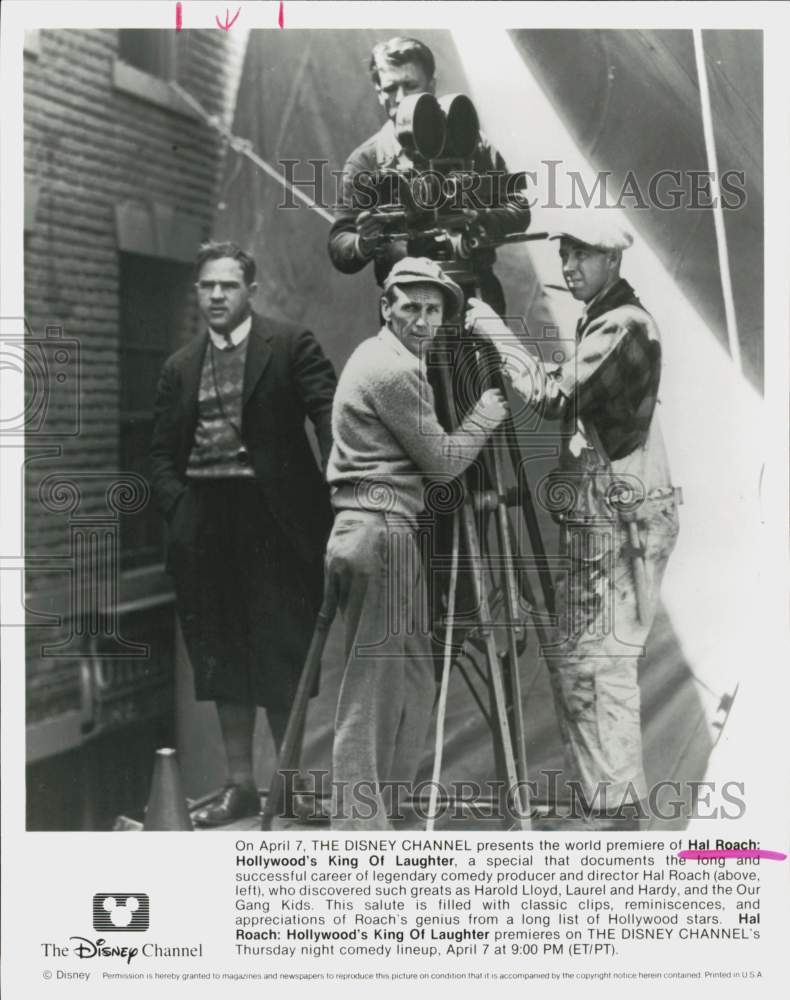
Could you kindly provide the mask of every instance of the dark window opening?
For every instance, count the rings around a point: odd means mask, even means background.
[[[137,254],[120,253],[120,469],[148,477],[148,455],[153,424],[153,409],[158,379],[164,360],[182,343],[192,326],[191,288],[193,281],[192,266]],[[125,570],[161,562],[163,533],[160,515],[152,500],[143,511],[121,517],[121,563]]]
[[[174,32],[166,29],[123,29],[118,31],[118,57],[129,65],[158,78],[169,81],[175,78],[175,47]]]

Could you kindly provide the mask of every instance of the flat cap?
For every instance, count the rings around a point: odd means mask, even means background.
[[[574,210],[569,208],[564,214],[561,227],[551,233],[550,239],[566,238],[593,248],[606,251],[613,250],[623,251],[633,244],[633,235],[615,221],[610,210],[601,209]]]
[[[432,284],[438,286],[444,293],[448,308],[445,320],[451,320],[463,313],[464,297],[461,287],[445,274],[437,262],[425,257],[406,257],[396,262],[382,284],[385,292],[394,286],[402,286],[410,284]]]

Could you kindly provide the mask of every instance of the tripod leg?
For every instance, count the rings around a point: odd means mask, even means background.
[[[509,453],[512,461],[514,444],[509,420],[505,426],[505,434],[496,433],[484,453],[484,459],[489,479],[493,485],[497,497],[496,512],[497,537],[501,559],[507,617],[505,627],[507,638],[507,651],[502,658],[503,673],[509,680],[513,720],[514,749],[521,786],[520,796],[524,813],[528,812],[527,768],[524,721],[520,679],[517,640],[523,633],[519,603],[519,591],[515,568],[515,554],[511,523],[508,515],[503,467],[500,448],[506,439],[510,449]],[[503,381],[500,373],[496,370],[489,372],[489,381],[494,382],[504,391]],[[542,541],[538,530],[538,540],[545,560],[545,553],[542,549]],[[539,568],[542,561],[538,555]]]
[[[505,618],[504,625],[508,651],[498,653],[500,671],[507,682],[506,687],[512,713],[512,748],[516,762],[522,811],[526,814],[529,808],[528,793],[526,783],[528,775],[525,741],[525,733],[517,641],[523,633],[519,604],[519,592],[515,570],[512,530],[505,503],[505,490],[501,459],[496,449],[496,442],[493,442],[483,457],[488,477],[493,486],[497,500],[495,511],[497,538],[500,553],[503,583],[502,589],[505,599]],[[501,733],[494,732],[494,746],[497,771],[501,773],[505,761],[496,737],[503,738]],[[492,716],[496,703],[496,699],[493,684],[489,682],[489,693],[492,703]]]
[[[521,631],[518,591],[514,565],[514,554],[507,511],[504,499],[505,491],[501,460],[495,441],[488,457],[495,487],[499,500],[497,504],[497,529],[500,552],[503,562],[503,572],[509,620],[506,624],[507,650],[502,662],[504,676],[509,676],[513,719],[513,733],[514,749],[519,780],[522,811],[527,814],[529,807],[528,792],[526,784],[528,775],[525,742],[525,732],[517,644],[517,631]]]
[[[261,819],[261,830],[270,831],[283,802],[285,781],[282,772],[292,769],[297,760],[301,747],[310,694],[320,669],[322,656],[328,632],[337,611],[338,597],[331,582],[327,580],[323,601],[293,703],[278,760],[269,782],[269,790]]]
[[[442,678],[437,708],[435,751],[426,830],[433,831],[435,824],[439,782],[441,775],[446,712],[450,674],[452,663],[452,641],[454,626],[455,594],[458,574],[459,536],[459,516],[457,511],[453,516],[452,563],[448,599],[446,632]]]
[[[511,442],[511,459],[518,474],[524,517],[537,567],[537,571],[540,582],[546,608],[552,615],[555,611],[555,599],[554,584],[548,566],[548,560],[539,525],[532,495],[526,473],[525,463],[522,461],[515,443]]]
[[[524,462],[518,447],[512,418],[508,418],[502,425],[502,438],[507,441],[508,449],[514,473],[517,478],[522,510],[541,588],[546,609],[553,615],[555,608],[554,584],[549,568],[547,555]],[[476,346],[487,372],[490,384],[506,394],[506,389],[496,349],[487,340],[477,339]]]
[[[485,632],[485,645],[500,737],[503,750],[505,770],[509,788],[525,791],[519,784],[507,714],[507,709],[501,667],[493,634],[491,630],[491,618],[488,599],[481,577],[482,560],[471,501],[467,499],[463,508],[463,521],[466,540],[472,563],[472,575],[483,628]],[[518,821],[520,829],[527,830],[531,829],[528,810],[522,806],[519,810]]]

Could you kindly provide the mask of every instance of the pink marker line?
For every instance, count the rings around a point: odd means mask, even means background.
[[[278,16],[278,23],[280,29],[284,28],[284,5],[283,0],[280,0]]]
[[[241,8],[239,8],[233,18],[230,19],[229,11],[226,7],[226,19],[224,23],[220,22],[219,17],[215,15],[215,20],[219,28],[229,32],[235,23],[239,16]]]
[[[787,858],[786,854],[774,851],[745,849],[743,850],[685,850],[678,852],[678,857],[687,860],[700,860],[720,858],[735,858],[760,859],[781,861]]]
[[[177,1],[176,6],[176,31],[182,31],[182,3]]]

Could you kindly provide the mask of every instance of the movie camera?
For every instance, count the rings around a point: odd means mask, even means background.
[[[529,209],[526,174],[479,168],[476,158],[480,135],[478,114],[471,99],[464,94],[450,94],[438,99],[427,92],[405,97],[398,109],[395,125],[397,139],[415,166],[406,170],[390,169],[355,177],[355,204],[384,224],[377,251],[384,254],[389,243],[406,240],[410,253],[416,252],[440,261],[452,262],[473,261],[480,251],[492,250],[502,245],[546,238],[546,233],[516,233],[496,238],[486,231],[486,212],[509,207]]]

